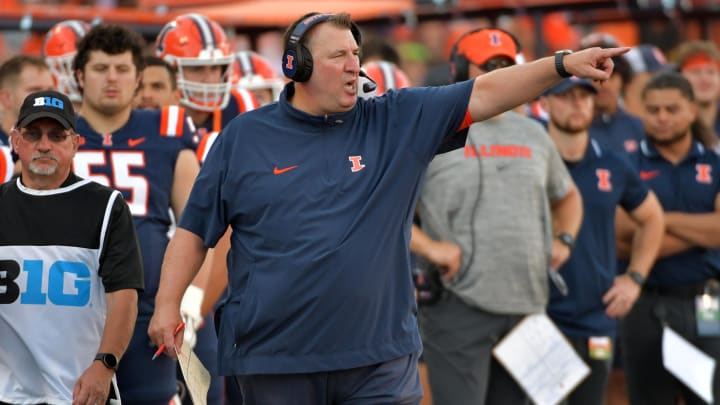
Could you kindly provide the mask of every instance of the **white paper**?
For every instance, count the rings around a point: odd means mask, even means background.
[[[713,377],[716,364],[715,360],[698,349],[676,332],[666,325],[663,330],[662,347],[663,364],[666,369],[704,400],[708,403],[713,403]]]
[[[525,317],[493,350],[493,354],[524,390],[536,405],[554,405],[561,401],[589,374],[590,370],[550,319],[544,314],[536,314]]]
[[[185,342],[180,351],[176,350],[178,361],[189,393],[194,405],[207,405],[207,395],[211,380],[210,375],[208,371],[193,351],[189,349],[190,345]]]
[[[114,374],[111,380],[111,389],[112,391],[110,395],[110,398],[108,398],[108,404],[111,405],[122,405],[121,399],[119,394],[119,390],[117,386],[116,377]]]

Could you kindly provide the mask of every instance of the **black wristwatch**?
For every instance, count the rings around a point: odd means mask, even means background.
[[[113,370],[117,370],[119,362],[117,356],[111,353],[97,353],[94,360],[98,360],[102,362],[104,366],[108,368]]]
[[[567,246],[571,249],[574,247],[575,241],[574,237],[568,233],[564,232],[559,232],[556,236],[560,242]]]
[[[645,284],[646,278],[637,272],[633,270],[627,270],[627,275],[637,284],[641,287]]]
[[[565,56],[571,54],[573,51],[566,49],[564,50],[560,50],[555,52],[555,68],[559,76],[563,78],[568,78],[572,76],[565,68],[564,65],[563,60]]]

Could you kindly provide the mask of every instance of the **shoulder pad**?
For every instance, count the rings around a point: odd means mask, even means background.
[[[164,106],[161,111],[160,135],[167,137],[181,137],[183,134],[183,128],[185,120],[185,108],[175,105]]]
[[[245,89],[234,88],[231,93],[235,99],[238,105],[238,112],[241,113],[253,110],[259,108],[259,104],[257,100],[253,94],[249,91]]]

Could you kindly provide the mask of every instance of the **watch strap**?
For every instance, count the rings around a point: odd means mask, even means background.
[[[561,50],[556,52],[555,53],[555,57],[554,62],[556,71],[560,77],[564,78],[568,78],[572,76],[569,72],[565,69],[563,61],[565,56],[572,52],[568,50]]]
[[[101,361],[104,366],[109,369],[117,370],[118,366],[118,359],[114,354],[110,353],[101,353],[96,354],[94,360]],[[110,360],[107,358],[110,357]]]
[[[575,242],[575,238],[571,235],[565,232],[561,232],[556,235],[557,239],[562,243],[572,249],[574,246]]]
[[[641,287],[645,284],[646,280],[646,278],[636,271],[632,270],[628,270],[627,273],[630,278],[637,284]]]

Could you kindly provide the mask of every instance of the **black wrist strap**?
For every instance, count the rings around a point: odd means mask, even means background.
[[[560,77],[564,78],[568,78],[572,76],[569,72],[565,69],[563,61],[564,57],[570,52],[564,51],[557,51],[555,54],[555,67],[556,71]]]
[[[646,280],[647,279],[637,272],[632,270],[628,270],[627,273],[630,278],[637,284],[642,287],[644,284]]]

